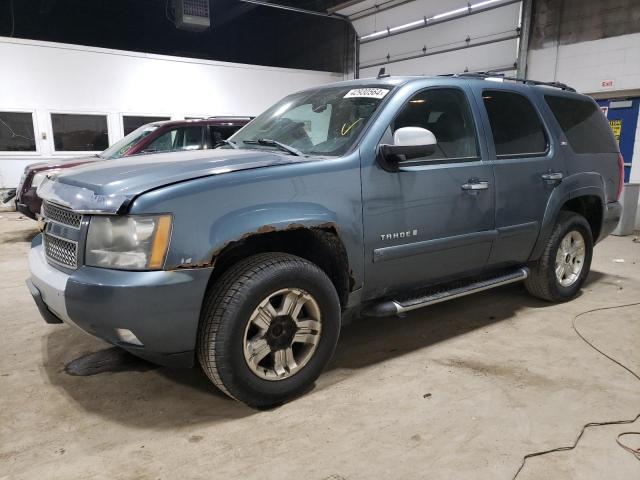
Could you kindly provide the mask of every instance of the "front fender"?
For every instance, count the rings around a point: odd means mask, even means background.
[[[307,202],[288,202],[286,203],[268,203],[229,212],[213,223],[210,230],[210,255],[211,259],[229,244],[233,242],[242,240],[253,235],[303,228],[333,228],[337,230],[337,215],[321,205]]]
[[[603,209],[605,204],[605,185],[603,177],[599,174],[594,172],[582,172],[566,177],[553,191],[548,200],[539,234],[528,261],[535,261],[541,256],[547,241],[552,232],[557,220],[559,213],[564,205],[571,199],[583,196],[596,196],[600,199]]]

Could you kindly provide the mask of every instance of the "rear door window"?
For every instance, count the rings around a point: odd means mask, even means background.
[[[509,91],[497,90],[484,90],[482,97],[488,115],[497,157],[499,158],[514,157],[540,156],[546,153],[548,146],[547,136],[539,116],[532,103],[523,95]]]
[[[617,143],[611,133],[609,124],[601,111],[595,103],[589,100],[548,95],[544,98],[563,131],[571,147],[575,153],[614,153],[618,151]]]

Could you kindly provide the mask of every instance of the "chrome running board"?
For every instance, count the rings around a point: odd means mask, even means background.
[[[367,316],[384,317],[382,316],[396,315],[439,303],[497,287],[525,280],[529,274],[529,270],[526,266],[492,276],[488,276],[450,284],[423,290],[414,295],[385,301],[367,307],[362,313]]]

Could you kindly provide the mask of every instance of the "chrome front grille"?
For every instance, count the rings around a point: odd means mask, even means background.
[[[76,269],[77,267],[78,243],[58,237],[45,232],[43,236],[45,251],[47,259],[62,266],[69,268]]]
[[[43,211],[45,218],[58,223],[77,229],[79,229],[82,221],[82,215],[61,207],[55,205],[48,202],[44,202]]]

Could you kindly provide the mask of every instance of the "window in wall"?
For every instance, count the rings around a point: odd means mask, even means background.
[[[32,113],[26,112],[0,112],[0,151],[20,152],[18,151],[28,152],[32,152],[36,151],[36,146],[33,117]]]
[[[400,112],[391,125],[392,133],[403,127],[419,127],[429,130],[435,135],[437,142],[435,153],[423,158],[427,160],[456,159],[477,158],[478,152],[473,120],[465,94],[457,89],[437,88],[439,89],[430,89],[417,93]]]
[[[172,129],[161,135],[150,143],[144,150],[145,153],[173,151],[178,150],[197,150],[203,148],[203,128],[200,126],[193,126],[191,127],[181,127]]]
[[[483,95],[484,104],[488,114],[497,156],[501,157],[542,155],[546,152],[548,145],[547,138],[541,121],[533,105],[525,96],[512,92],[496,90],[484,90]]]
[[[170,120],[170,117],[156,116],[137,116],[123,115],[123,126],[124,136],[126,136],[130,133],[142,126],[149,123],[161,121]]]
[[[595,103],[589,100],[555,96],[545,96],[546,101],[564,133],[571,147],[575,153],[612,153],[617,152],[618,148],[608,123],[601,111]]]
[[[82,114],[51,114],[54,143],[54,147],[56,151],[104,151],[109,145],[107,119],[106,115]]]

